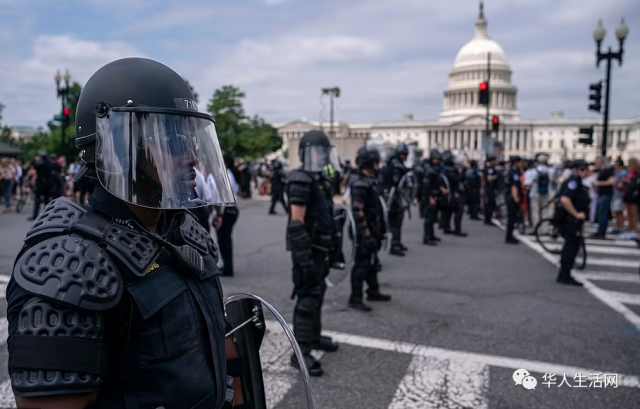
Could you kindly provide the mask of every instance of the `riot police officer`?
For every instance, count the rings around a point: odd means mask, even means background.
[[[348,306],[361,311],[370,312],[371,308],[363,303],[363,284],[367,282],[367,301],[389,301],[391,296],[379,292],[377,261],[376,254],[380,248],[385,232],[383,209],[377,191],[377,175],[380,158],[379,151],[365,147],[359,149],[356,158],[358,169],[357,177],[350,183],[352,210],[356,232],[356,257],[351,278],[351,293]]]
[[[583,238],[582,226],[585,220],[590,204],[590,199],[588,188],[582,184],[582,179],[587,176],[588,168],[588,163],[584,160],[580,159],[573,161],[572,166],[575,171],[571,177],[564,181],[559,191],[560,205],[554,218],[558,227],[559,232],[565,240],[561,253],[559,272],[556,281],[561,284],[579,286],[583,286],[570,275]]]
[[[236,350],[231,339],[225,341],[225,319],[215,243],[186,209],[213,204],[195,195],[196,169],[214,176],[220,204],[234,205],[235,199],[221,157],[212,116],[199,112],[192,91],[179,74],[158,62],[141,58],[125,58],[105,65],[88,80],[79,98],[76,116],[76,146],[81,149],[84,165],[79,178],[94,178],[98,181],[86,207],[61,197],[48,204],[31,228],[16,261],[7,292],[9,331],[8,347],[11,382],[18,407],[111,408],[221,408],[241,387],[229,381],[226,354]],[[238,392],[234,404],[242,404]]]
[[[441,218],[441,227],[445,234],[452,234],[461,237],[466,237],[468,233],[462,232],[461,226],[464,209],[464,188],[462,178],[459,171],[455,168],[455,162],[453,154],[449,151],[445,151],[442,156],[442,161],[444,166],[443,170],[443,174],[449,185],[448,189],[450,193],[448,196],[449,200],[443,208]],[[454,230],[451,230],[451,223],[452,215],[454,220]]]
[[[391,248],[389,254],[403,257],[408,249],[402,242],[401,237],[403,220],[406,209],[402,203],[402,196],[400,182],[408,170],[405,164],[409,151],[408,146],[402,143],[397,147],[395,152],[385,169],[385,173],[383,177],[384,192],[388,195],[394,187],[396,189],[389,205],[389,221],[392,237]]]
[[[311,349],[317,349],[332,352],[338,349],[338,345],[328,337],[321,336],[321,310],[326,287],[325,279],[329,272],[329,252],[332,246],[334,221],[333,216],[332,181],[324,171],[325,167],[330,164],[331,152],[332,148],[328,137],[323,131],[313,130],[304,134],[300,141],[299,156],[302,166],[291,172],[288,179],[287,190],[290,207],[290,213],[287,230],[287,248],[291,253],[294,290],[292,296],[296,298],[293,320],[295,337],[304,355],[306,365],[311,376],[321,376],[323,372],[320,362],[311,355]],[[297,367],[297,361],[293,355],[291,364]]]
[[[471,160],[469,166],[465,171],[464,177],[465,183],[465,188],[469,215],[471,220],[480,220],[478,216],[480,205],[481,176],[478,168],[478,164],[476,160]]]
[[[496,210],[497,206],[496,194],[497,194],[499,187],[499,175],[495,165],[496,158],[488,155],[485,168],[483,171],[484,201],[484,225],[492,225],[492,219]]]
[[[441,239],[435,236],[434,229],[434,225],[437,220],[444,194],[448,194],[443,178],[441,176],[441,153],[437,150],[431,150],[428,162],[424,167],[424,171],[420,180],[420,201],[423,220],[423,244],[428,245],[436,245]]]
[[[521,180],[522,173],[522,159],[518,156],[511,157],[511,167],[505,179],[505,199],[507,211],[507,221],[505,242],[508,244],[519,244],[519,240],[514,237],[513,233],[517,220],[521,211],[520,207],[524,196]]]

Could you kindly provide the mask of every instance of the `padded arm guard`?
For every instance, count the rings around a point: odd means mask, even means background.
[[[303,171],[297,170],[291,173],[288,180],[287,187],[288,200],[291,205],[296,205],[303,206],[307,205],[311,202],[312,188],[313,181],[312,177]]]
[[[78,394],[98,391],[107,373],[108,367],[107,346],[104,340],[104,321],[102,312],[115,306],[122,298],[123,284],[119,270],[104,249],[89,240],[70,236],[58,236],[47,239],[22,252],[15,265],[13,275],[14,283],[35,296],[23,305],[18,317],[17,330],[10,336],[8,344],[9,360],[9,371],[14,392],[17,396],[30,397]],[[11,310],[11,303],[22,298],[11,296],[11,289],[7,298]]]
[[[311,241],[306,229],[304,223],[294,220],[290,220],[288,227],[288,233],[291,249],[293,262],[302,266],[309,266],[313,264],[313,257],[311,247]]]
[[[367,201],[367,195],[369,186],[366,181],[358,180],[352,184],[351,188],[352,190],[352,211],[356,227],[357,236],[360,236],[364,234],[368,227],[364,213],[364,206]]]

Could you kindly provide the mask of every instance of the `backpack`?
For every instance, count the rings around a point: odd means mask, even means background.
[[[537,169],[537,174],[538,194],[541,195],[547,195],[549,192],[549,185],[550,181],[548,173],[548,171],[541,172]]]
[[[638,204],[640,201],[640,176],[637,176],[629,180],[625,187],[625,190],[623,194],[623,200],[627,203],[634,203]]]

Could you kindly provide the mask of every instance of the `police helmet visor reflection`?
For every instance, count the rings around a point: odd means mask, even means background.
[[[331,146],[315,146],[311,145],[309,146],[305,146],[303,152],[303,170],[311,172],[321,172],[325,171],[325,167],[330,164],[330,156]]]
[[[123,201],[146,208],[169,209],[191,208],[216,204],[232,205],[236,202],[224,163],[213,120],[209,117],[147,112],[112,111],[108,116],[96,119],[96,171],[99,182],[109,192]],[[214,194],[205,194],[207,188],[215,190]]]
[[[339,156],[337,149],[335,147],[331,147],[329,151],[329,164],[336,172],[341,173],[342,167],[340,163]]]

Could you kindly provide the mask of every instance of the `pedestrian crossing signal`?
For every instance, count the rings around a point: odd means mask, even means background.
[[[487,81],[483,81],[485,82],[480,83],[479,88],[478,100],[480,105],[487,106],[489,105],[489,85]]]
[[[63,110],[62,120],[61,122],[63,127],[65,127],[65,128],[69,126],[71,121],[70,120],[70,113],[71,113],[70,109],[66,108],[64,109]]]
[[[593,126],[592,127],[586,128],[580,128],[579,130],[579,134],[585,136],[578,139],[579,143],[586,145],[592,146],[594,141],[593,138],[594,129]]]

